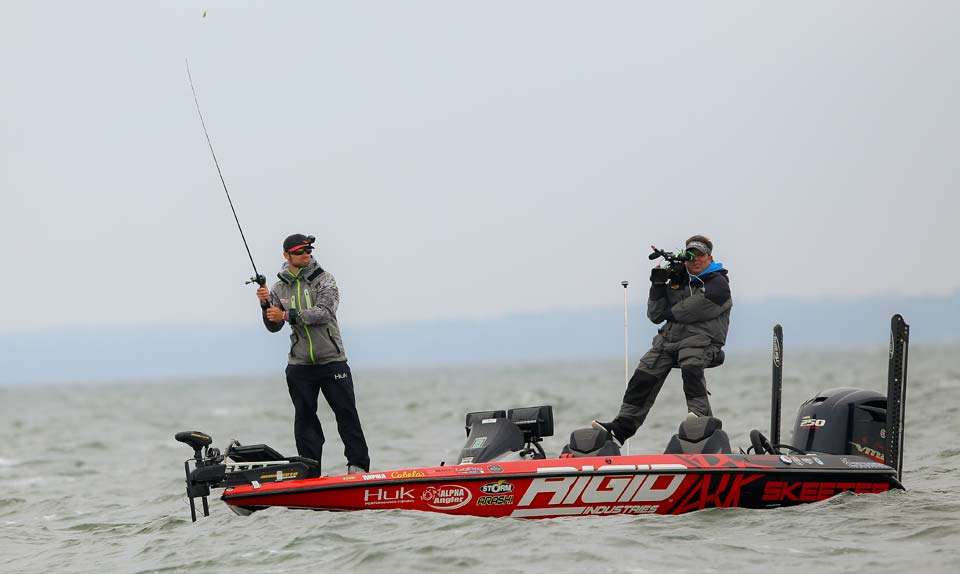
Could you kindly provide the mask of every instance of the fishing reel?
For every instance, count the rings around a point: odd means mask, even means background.
[[[245,285],[256,284],[260,287],[266,287],[266,279],[264,275],[257,273],[257,274],[248,279],[245,283]],[[269,299],[265,302],[260,303],[262,309],[266,309],[270,306]]]
[[[264,275],[258,273],[248,279],[244,284],[247,285],[255,283],[261,287],[266,287],[266,279]]]

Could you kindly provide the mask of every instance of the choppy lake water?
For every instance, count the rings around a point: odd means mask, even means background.
[[[681,516],[595,517],[531,521],[450,516],[404,511],[329,513],[273,509],[239,518],[214,498],[210,517],[192,525],[184,492],[183,462],[191,451],[171,438],[176,431],[196,429],[210,433],[221,448],[233,437],[245,443],[265,442],[285,453],[293,453],[292,410],[281,369],[268,378],[18,386],[0,386],[0,572],[314,572],[318,571],[533,572],[749,572],[788,571],[849,572],[958,571],[960,552],[960,347],[913,347],[910,358],[904,480],[907,491],[873,495],[842,495],[820,503],[779,510],[713,509]],[[463,442],[463,417],[466,411],[553,404],[557,435],[545,441],[546,450],[558,453],[570,431],[616,412],[622,393],[622,362],[607,361],[367,371],[353,364],[360,410],[375,469],[437,464],[453,458]],[[855,385],[886,392],[886,348],[838,352],[786,352],[783,437],[789,440],[796,407],[820,389]],[[714,410],[736,446],[748,446],[748,429],[768,430],[770,373],[765,354],[732,355],[725,366],[708,372]],[[685,412],[678,372],[666,384],[645,427],[631,443],[631,452],[661,452]],[[321,417],[329,438],[322,466],[330,473],[343,472],[342,449],[328,407],[321,405]]]

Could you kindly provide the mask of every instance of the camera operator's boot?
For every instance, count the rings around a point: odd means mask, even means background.
[[[591,427],[600,430],[605,430],[610,436],[617,446],[622,448],[623,444],[620,438],[620,432],[618,425],[616,425],[614,421],[604,423],[596,420],[591,421]]]

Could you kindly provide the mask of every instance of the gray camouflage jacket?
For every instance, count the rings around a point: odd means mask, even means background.
[[[679,361],[699,363],[705,368],[718,365],[723,361],[722,348],[726,340],[732,303],[727,270],[721,268],[700,278],[692,277],[689,285],[668,284],[651,286],[647,312],[648,318],[656,324],[666,322],[659,330],[653,341],[653,348],[671,352],[678,352]]]
[[[292,365],[323,364],[347,360],[336,316],[339,300],[339,292],[333,275],[321,268],[312,258],[310,263],[294,276],[285,264],[278,275],[279,281],[272,286],[270,293],[270,303],[287,311],[291,330],[288,363]],[[268,321],[264,310],[263,323],[270,332],[279,332],[283,327],[283,322]]]

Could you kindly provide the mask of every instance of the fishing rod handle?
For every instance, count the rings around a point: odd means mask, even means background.
[[[266,279],[263,275],[258,273],[250,279],[247,283],[256,283],[258,286],[258,288],[266,288]],[[261,308],[265,310],[270,307],[269,292],[268,295],[267,300],[260,302]]]

